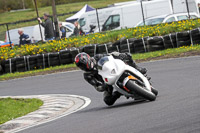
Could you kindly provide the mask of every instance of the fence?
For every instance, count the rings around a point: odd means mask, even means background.
[[[5,41],[9,43],[11,42],[15,44],[19,44],[19,37],[18,30],[19,28],[23,28],[25,33],[29,35],[32,41],[30,42],[35,43],[38,41],[42,40],[41,37],[41,33],[44,41],[44,30],[42,27],[42,33],[34,32],[36,31],[40,31],[39,28],[37,18],[31,18],[33,19],[24,20],[8,23],[0,24],[0,41]],[[70,12],[56,15],[59,17],[62,16],[66,16],[71,15],[77,13],[77,11],[73,11],[75,12]],[[51,15],[50,18],[53,22],[53,19]],[[53,26],[52,26],[53,28],[55,27]],[[42,17],[41,18],[42,20]],[[30,26],[31,25],[33,26]]]
[[[2,40],[6,42],[12,42],[12,43],[17,45],[18,43],[19,45],[19,39],[20,35],[18,33],[18,29],[23,27],[24,33],[29,35],[29,36],[32,41],[33,44],[35,39],[35,38],[39,38],[40,41],[41,39],[40,34],[36,34],[36,32],[34,31],[36,31],[38,27],[37,25],[37,21],[32,21],[30,22],[26,21],[22,23],[11,23],[3,25],[0,26],[1,29],[3,29],[0,33],[1,34],[3,35],[0,40]],[[28,26],[31,25],[30,24],[35,26]]]

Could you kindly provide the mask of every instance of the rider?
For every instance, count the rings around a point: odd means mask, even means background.
[[[91,57],[87,54],[83,52],[76,55],[75,60],[76,65],[85,72],[84,75],[84,79],[93,86],[94,86],[96,90],[100,92],[104,92],[104,102],[108,105],[110,106],[114,104],[115,102],[121,95],[122,94],[117,91],[113,92],[113,87],[110,85],[105,84],[101,76],[101,75],[98,74],[97,64],[100,59],[105,56],[109,56],[107,55],[109,54],[98,54],[93,57]],[[108,55],[111,55],[116,59],[120,59],[126,63],[127,64],[135,68],[143,74],[144,74],[147,72],[146,68],[144,68],[138,67],[132,59],[131,55],[129,53],[125,53],[113,52]]]

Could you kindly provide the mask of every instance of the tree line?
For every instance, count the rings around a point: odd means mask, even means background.
[[[34,4],[34,0],[0,0],[0,12],[4,12],[12,10],[25,9],[31,9],[29,8],[33,9],[35,8]],[[93,0],[55,0],[56,5],[63,4],[73,3],[78,2],[91,1]],[[52,0],[36,0],[37,2],[38,9],[40,7],[51,6],[52,4]]]

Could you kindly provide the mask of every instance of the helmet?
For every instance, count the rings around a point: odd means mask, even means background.
[[[77,56],[76,54],[75,60],[76,66],[83,70],[84,71],[88,71],[93,70],[94,65],[92,61],[90,56],[87,54],[83,52],[81,54],[80,52]]]

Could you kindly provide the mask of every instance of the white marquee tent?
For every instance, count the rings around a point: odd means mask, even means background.
[[[79,17],[80,19],[80,16],[86,12],[88,12],[96,9],[94,8],[93,8],[86,4],[81,10],[72,16],[66,19],[66,22],[71,22],[72,23],[76,21],[76,19],[77,21]]]

